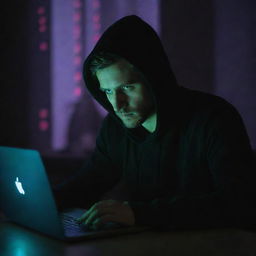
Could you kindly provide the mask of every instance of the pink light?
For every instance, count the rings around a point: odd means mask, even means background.
[[[73,31],[73,35],[74,33],[75,38],[79,38],[81,35],[81,27],[79,26],[74,26]]]
[[[81,33],[77,34],[74,34],[74,38],[75,40],[79,40],[81,36]]]
[[[76,96],[80,96],[82,93],[82,89],[80,87],[76,87],[74,90],[74,95]]]
[[[96,9],[100,7],[100,2],[98,0],[94,0],[92,4],[93,8]]]
[[[40,25],[44,25],[46,23],[47,19],[45,16],[41,16],[38,20],[38,22]]]
[[[40,118],[43,118],[41,119],[46,118],[48,117],[48,112],[49,114],[48,109],[40,109],[38,114]]]
[[[41,7],[43,6],[39,7],[37,10],[37,13],[40,15],[45,13],[45,7]]]
[[[100,19],[100,15],[98,14],[94,14],[92,20],[93,18],[93,22],[98,23],[99,23]]]
[[[44,51],[48,50],[48,43],[46,42],[41,42],[39,46],[40,51]]]
[[[81,65],[82,61],[82,60],[81,56],[75,56],[74,59],[74,64],[77,65]]]
[[[73,16],[73,20],[76,22],[77,22],[81,20],[81,13],[80,12],[76,12]]]
[[[96,34],[94,35],[93,36],[93,42],[95,43],[99,40],[100,36],[100,34]]]
[[[41,32],[41,33],[46,31],[47,30],[47,26],[43,25],[42,24],[39,28],[39,32]]]
[[[74,75],[74,81],[77,82],[81,81],[82,79],[82,74],[79,70],[79,72],[76,72]]]
[[[73,6],[76,8],[81,8],[82,4],[80,0],[76,0],[75,2],[74,0]]]
[[[81,52],[82,47],[80,43],[76,43],[74,47],[74,53],[78,54],[79,53]]]
[[[49,129],[49,125],[48,121],[43,120],[39,122],[39,130],[44,131],[48,130]]]
[[[48,116],[48,110],[46,109],[42,109],[38,111],[40,112],[38,114],[40,118],[47,118]]]
[[[100,30],[101,28],[101,24],[99,23],[93,23],[94,30]]]

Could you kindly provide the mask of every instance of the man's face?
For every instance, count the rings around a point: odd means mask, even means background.
[[[121,60],[109,66],[96,72],[96,75],[100,84],[100,88],[106,95],[114,110],[116,114],[122,121],[124,125],[128,128],[134,128],[141,124],[149,118],[154,112],[154,105],[152,97],[148,91],[145,84],[140,74],[136,72],[128,62],[124,60]]]

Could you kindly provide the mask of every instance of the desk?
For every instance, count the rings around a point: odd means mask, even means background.
[[[0,255],[3,256],[168,256],[232,256],[249,256],[256,255],[256,232],[232,229],[221,229],[189,231],[159,232],[146,231],[142,233],[122,235],[110,238],[98,238],[94,240],[89,240],[81,242],[71,243],[71,244],[53,239],[47,237],[7,222],[0,222]]]

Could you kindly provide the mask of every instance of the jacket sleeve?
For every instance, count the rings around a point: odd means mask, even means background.
[[[222,227],[250,227],[255,226],[256,222],[255,197],[256,195],[254,187],[255,175],[256,170],[254,156],[244,124],[238,112],[232,107],[222,110],[209,121],[206,131],[205,140],[207,151],[207,160],[210,171],[214,180],[215,188],[213,193],[196,196],[175,195],[167,195],[163,198],[157,198],[148,202],[130,201],[129,203],[134,212],[136,225],[144,225],[154,227],[162,230],[169,229],[176,229]]]
[[[53,192],[58,208],[60,209],[72,207],[79,207],[88,208],[94,203],[99,200],[102,195],[111,188],[119,181],[121,172],[106,153],[106,130],[108,129],[106,121],[104,121],[99,134],[97,138],[96,143],[95,149],[88,160],[86,158],[83,166],[78,170],[70,177],[69,177],[63,182],[52,187]]]

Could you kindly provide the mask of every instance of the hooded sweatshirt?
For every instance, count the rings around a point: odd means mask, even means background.
[[[84,63],[84,80],[88,90],[91,94],[108,112],[102,123],[96,142],[94,151],[83,167],[69,180],[55,188],[55,195],[63,205],[76,205],[95,201],[105,198],[127,201],[134,212],[135,220],[135,225],[151,226],[159,229],[177,229],[223,227],[249,227],[253,226],[254,204],[254,187],[251,181],[255,175],[254,154],[242,119],[235,107],[221,97],[214,95],[189,89],[179,85],[173,73],[170,63],[159,38],[153,28],[139,17],[134,15],[130,15],[122,18],[110,26],[103,34]],[[108,52],[113,53],[125,59],[143,73],[147,80],[147,88],[154,98],[157,115],[157,122],[155,131],[151,133],[147,131],[141,126],[132,129],[126,128],[115,114],[105,94],[100,90],[98,81],[92,77],[89,67],[93,55],[99,52]]]

